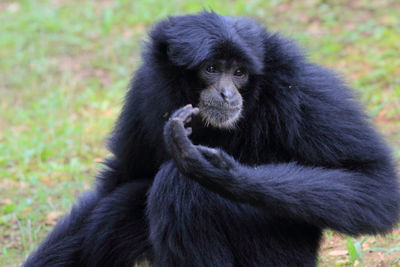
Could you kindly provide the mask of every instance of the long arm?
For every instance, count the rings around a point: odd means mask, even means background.
[[[369,127],[363,128],[361,141],[356,141],[354,136],[342,135],[343,139],[333,143],[323,139],[318,141],[333,148],[325,153],[335,151],[334,146],[343,145],[346,137],[352,142],[353,146],[343,153],[347,158],[344,162],[342,167],[316,167],[304,164],[292,163],[269,164],[255,167],[245,166],[236,161],[222,150],[200,146],[193,145],[187,136],[191,131],[183,127],[193,112],[190,107],[185,107],[174,114],[172,119],[167,123],[164,134],[166,145],[169,149],[180,172],[186,177],[196,181],[210,190],[232,200],[250,204],[277,215],[307,222],[323,228],[328,227],[341,232],[354,235],[365,233],[379,233],[389,231],[398,219],[400,200],[399,188],[392,165],[383,146],[381,146],[378,139],[373,140],[374,132],[368,133]],[[306,151],[317,154],[310,146]],[[371,138],[372,145],[362,138],[366,139]],[[368,146],[375,147],[375,151],[369,150]],[[374,151],[374,155],[362,155]],[[325,155],[326,159],[333,156]]]
[[[33,253],[31,253],[23,265],[23,267],[66,266],[76,266],[79,259],[79,248],[83,238],[82,234],[79,234],[81,225],[85,219],[94,209],[100,198],[96,192],[91,191],[84,194],[73,208],[70,213],[60,220],[52,231],[48,235],[46,238]]]
[[[247,203],[266,210],[277,215],[305,221],[323,228],[327,227],[348,234],[355,235],[363,233],[374,234],[388,231],[394,224],[398,217],[400,199],[396,180],[383,170],[379,173],[373,174],[367,174],[345,170],[302,166],[295,163],[263,165],[255,168],[239,165],[222,175],[218,174],[197,176],[190,176],[195,180],[209,189],[222,195],[232,200]]]
[[[36,251],[32,253],[23,265],[27,267],[56,266],[131,266],[145,254],[150,248],[147,238],[148,234],[147,223],[145,217],[145,200],[149,182],[138,181],[129,183],[119,187],[111,193],[102,197],[95,191],[87,192],[74,207],[71,212],[60,221]]]

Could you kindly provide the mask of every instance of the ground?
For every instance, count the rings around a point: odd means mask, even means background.
[[[18,266],[28,254],[54,225],[59,217],[70,208],[77,195],[90,187],[103,158],[107,156],[104,142],[120,110],[123,97],[132,72],[139,63],[140,41],[145,39],[145,34],[151,23],[168,15],[211,9],[223,14],[254,17],[273,31],[279,31],[298,40],[307,49],[313,61],[332,67],[343,74],[350,85],[354,87],[372,119],[391,145],[398,164],[400,160],[400,19],[400,2],[396,0],[336,0],[272,1],[252,0],[191,1],[171,0],[117,1],[97,0],[27,0],[13,1],[1,0],[0,8],[0,173],[0,266]],[[362,237],[355,239],[327,232],[321,249],[320,266],[400,266],[400,231],[397,227],[394,232],[383,237]]]

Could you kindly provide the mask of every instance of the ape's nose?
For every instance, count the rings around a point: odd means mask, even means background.
[[[228,102],[232,101],[233,95],[234,97],[234,92],[231,90],[224,88],[220,90],[220,94],[223,99],[226,102]]]

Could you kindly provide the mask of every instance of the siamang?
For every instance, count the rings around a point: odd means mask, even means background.
[[[137,71],[126,97],[125,104],[109,141],[109,148],[113,156],[105,161],[106,167],[98,177],[94,189],[83,195],[70,213],[63,218],[34,253],[27,260],[24,266],[130,266],[145,259],[157,266],[315,266],[322,230],[329,229],[350,235],[387,233],[398,220],[400,197],[393,160],[387,147],[371,125],[350,90],[334,72],[308,61],[303,52],[289,39],[268,31],[250,19],[221,16],[210,11],[196,14],[172,17],[156,24],[144,49],[142,65]]]

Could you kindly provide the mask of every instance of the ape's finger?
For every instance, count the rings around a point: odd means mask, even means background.
[[[211,148],[206,146],[198,145],[195,147],[206,157],[212,157],[217,154],[217,149]]]
[[[199,113],[199,109],[197,108],[193,108],[189,110],[188,113],[184,114],[185,118],[184,117],[184,122],[185,124],[190,122],[192,120],[192,116],[195,115],[197,115]]]
[[[193,111],[193,115],[198,115],[199,113],[199,108],[195,107],[194,109],[193,107],[192,113]]]
[[[180,108],[177,110],[172,114],[171,119],[178,118],[182,120],[184,120],[185,119],[187,115],[185,115],[186,113],[192,109],[192,105],[190,104],[189,104],[185,106]]]
[[[203,157],[213,165],[216,167],[221,168],[219,167],[224,167],[223,160],[222,156],[221,158],[221,153],[219,149],[210,148],[205,146],[198,145],[196,148],[203,156]]]
[[[171,121],[172,125],[171,124],[172,130],[172,143],[174,147],[174,150],[180,154],[181,156],[185,156],[185,157],[189,156],[190,153],[195,153],[196,151],[195,147],[194,146],[188,137],[187,129],[183,128],[181,124],[175,121]]]
[[[183,123],[187,123],[190,122],[193,114],[194,114],[195,110],[190,106],[190,107],[185,108],[180,115],[180,118],[185,122]]]
[[[191,104],[189,104],[177,110],[171,117],[171,119],[177,118],[183,121],[185,124],[190,122],[193,115],[197,115],[199,113],[199,109],[197,108],[193,108]]]
[[[232,157],[222,150],[217,148],[212,148],[204,146],[198,145],[197,144],[196,148],[203,156],[204,158],[216,167],[222,169],[229,170],[233,168],[235,166],[236,162]]]

